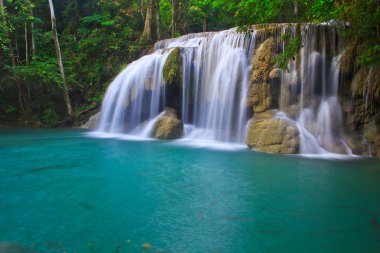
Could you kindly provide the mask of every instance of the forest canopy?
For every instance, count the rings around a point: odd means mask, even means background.
[[[380,0],[316,0],[310,1],[296,0],[118,0],[0,0],[0,118],[0,122],[18,121],[27,124],[54,125],[65,119],[69,113],[71,118],[98,107],[107,86],[112,79],[125,65],[139,57],[158,40],[174,37],[189,33],[221,30],[238,26],[242,32],[248,30],[253,24],[282,23],[325,22],[332,20],[340,20],[348,23],[348,28],[342,31],[342,35],[349,41],[355,41],[365,48],[361,55],[361,64],[369,65],[380,64]],[[295,40],[284,60],[294,55],[301,46],[300,41]],[[58,54],[57,47],[62,59],[62,67],[57,62]],[[71,114],[67,109],[67,102],[74,109]],[[55,14],[53,19],[51,7]]]

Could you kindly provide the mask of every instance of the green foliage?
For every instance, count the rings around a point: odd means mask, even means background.
[[[57,63],[56,59],[52,58],[41,58],[37,57],[28,65],[22,65],[14,67],[9,66],[5,66],[5,69],[12,73],[12,78],[16,79],[20,79],[29,82],[39,82],[39,84],[50,85],[55,85],[62,88],[62,79],[59,72],[57,68]]]
[[[380,45],[376,45],[369,47],[360,57],[360,63],[366,65],[380,65]]]
[[[59,117],[57,113],[51,108],[45,109],[41,117],[41,121],[46,124],[49,125],[53,125],[57,123],[59,119]]]
[[[73,98],[73,105],[77,108],[87,108],[100,103],[107,85],[123,66],[139,57],[142,51],[151,45],[142,44],[139,39],[143,31],[146,8],[146,0],[132,0],[128,1],[114,0],[62,0],[54,1],[58,31],[66,76],[68,89]],[[53,122],[55,118],[54,113],[59,116],[64,114],[62,96],[62,80],[58,69],[54,43],[52,36],[49,6],[46,0],[5,0],[4,16],[0,13],[0,107],[1,118],[24,114],[45,115],[43,121]],[[203,31],[203,25],[207,25],[207,31],[220,30],[237,26],[244,30],[248,30],[252,24],[263,24],[275,22],[299,23],[306,22],[325,22],[333,19],[343,20],[349,24],[342,32],[348,40],[356,40],[364,49],[360,57],[360,64],[372,65],[380,63],[380,13],[379,0],[357,0],[353,1],[339,0],[179,0],[177,27],[178,36],[183,34]],[[276,58],[278,66],[286,68],[288,61],[294,59],[302,46],[301,31],[299,27],[296,34],[287,33],[282,38],[286,46],[284,52]],[[169,38],[171,33],[172,0],[159,0],[160,25],[162,38]],[[31,47],[31,35],[35,40],[36,50],[34,56]],[[12,67],[11,52],[15,53],[16,67]],[[25,34],[25,24],[27,28],[28,51],[26,51]],[[25,108],[30,108],[24,112],[19,104],[20,96]],[[49,110],[46,110],[46,103],[50,103]],[[26,53],[29,57],[29,61],[26,60]],[[32,21],[34,26],[32,31]]]
[[[292,34],[288,29],[288,32],[281,36],[281,40],[287,43],[284,51],[275,58],[276,61],[280,68],[285,69],[287,69],[289,61],[291,60],[295,60],[295,58],[298,54],[302,46],[302,37],[300,33],[301,32],[296,33],[298,34]],[[301,29],[299,28],[298,28],[298,32]]]

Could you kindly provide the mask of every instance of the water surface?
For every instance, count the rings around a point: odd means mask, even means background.
[[[103,252],[328,252],[380,252],[380,162],[372,159],[331,160],[263,154],[244,149],[224,150],[215,150],[159,141],[139,141],[93,138],[79,130],[48,130],[0,129],[0,242],[14,242],[29,247],[35,252]],[[142,248],[143,243],[151,245],[150,249]]]

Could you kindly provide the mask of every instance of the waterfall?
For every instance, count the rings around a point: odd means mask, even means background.
[[[329,153],[352,154],[351,150],[345,142],[342,137],[343,122],[342,109],[338,99],[339,73],[339,55],[334,57],[337,53],[334,30],[328,25],[321,25],[323,26],[309,27],[312,31],[308,31],[306,36],[303,36],[303,42],[304,46],[301,50],[301,78],[300,111],[297,122],[301,134],[300,139],[301,153],[308,154],[324,154]],[[327,54],[327,46],[330,47]],[[319,40],[319,45],[315,42]]]
[[[246,140],[247,126],[251,113],[248,96],[251,83],[250,74],[255,46],[264,39],[255,31],[246,34],[240,33],[235,29],[224,31],[192,34],[173,39],[164,40],[156,43],[152,54],[143,57],[128,65],[109,86],[102,105],[101,116],[97,130],[101,132],[120,133],[142,137],[152,137],[153,129],[159,117],[163,115],[166,107],[173,107],[173,100],[180,101],[175,109],[184,126],[185,140],[214,141],[243,144]],[[318,25],[306,25],[302,35],[302,45],[299,57],[289,62],[287,70],[280,71],[280,88],[275,109],[282,118],[287,118],[299,128],[300,152],[306,154],[322,154],[333,153],[348,154],[352,153],[342,136],[343,122],[342,109],[338,97],[339,75],[339,50],[340,44],[333,26],[328,23]],[[181,64],[181,81],[178,93],[168,95],[169,85],[165,82],[163,73],[165,64],[175,49],[180,50]],[[269,35],[275,37],[275,54],[284,49],[285,43],[278,38],[290,29],[294,35],[296,30],[280,23],[277,30]],[[290,108],[297,113],[291,116],[287,114]]]
[[[143,57],[127,66],[116,78],[109,87],[105,95],[102,106],[100,119],[97,130],[102,132],[117,133],[130,133],[139,135],[145,133],[141,124],[148,120],[155,118],[160,112],[160,108],[163,82],[162,77],[162,70],[165,62],[170,52],[159,50],[152,54]]]
[[[181,109],[180,113],[182,122],[193,127],[185,127],[186,138],[214,140],[226,142],[245,143],[245,127],[248,120],[246,96],[248,88],[251,52],[254,40],[254,33],[249,36],[239,33],[233,29],[225,32],[193,34],[174,39],[166,40],[156,43],[154,53],[143,57],[126,67],[111,84],[107,91],[103,102],[101,116],[97,131],[116,133],[126,133],[147,137],[146,125],[152,126],[152,121],[164,110],[171,98],[165,96],[166,87],[163,78],[163,71],[164,65],[172,49],[179,48],[181,52],[182,62],[182,80]]]

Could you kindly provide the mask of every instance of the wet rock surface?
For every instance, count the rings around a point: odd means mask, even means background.
[[[159,139],[177,139],[182,137],[184,132],[184,128],[183,123],[179,118],[178,120],[177,114],[175,110],[170,108],[165,108],[165,112],[162,116],[158,118],[153,130],[153,137]]]
[[[273,117],[270,112],[268,112],[261,115],[256,115],[251,121],[248,126],[247,145],[252,149],[263,152],[271,153],[290,154],[294,154],[299,153],[299,132],[297,127],[292,121],[285,119]]]

